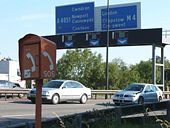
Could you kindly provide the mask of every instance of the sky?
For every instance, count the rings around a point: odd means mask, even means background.
[[[55,35],[55,7],[58,6],[74,4],[88,2],[95,2],[95,7],[102,6],[107,6],[107,0],[48,0],[44,1],[40,0],[0,0],[0,39],[1,37],[0,44],[0,58],[5,57],[9,57],[13,60],[18,60],[18,40],[27,34],[32,33],[41,36],[51,35]],[[163,28],[163,30],[170,30],[170,14],[169,16],[170,8],[170,0],[137,0],[109,0],[110,5],[124,4],[126,3],[141,2],[141,29],[150,28]],[[142,60],[146,61],[152,58],[152,46],[136,46],[138,47],[132,46],[134,47],[115,47],[109,48],[109,61],[111,61],[115,58],[119,58],[123,60],[126,64],[134,64],[138,63]],[[92,52],[99,54],[102,54],[103,60],[105,62],[106,54],[106,48],[92,48]],[[164,53],[165,57],[170,60],[170,46],[166,46]],[[67,50],[57,50],[57,60],[61,58],[66,51]],[[160,55],[160,51],[159,49],[155,52]]]

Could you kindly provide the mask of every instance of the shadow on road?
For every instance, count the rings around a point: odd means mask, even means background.
[[[10,117],[12,118],[9,117],[8,118],[4,118],[0,120],[0,128],[5,128],[17,125],[20,126],[18,125],[22,125],[26,124],[28,127],[30,123],[30,126],[34,121],[35,123],[35,119],[20,119],[14,118]]]
[[[114,108],[115,104],[114,103],[108,102],[104,102],[103,103],[99,103],[95,104],[98,105],[108,107],[112,107],[113,106]]]
[[[35,104],[28,100],[17,100],[15,101],[9,101],[9,103],[13,103],[22,104]],[[59,103],[57,104],[81,104],[79,102],[73,101],[64,101]],[[58,105],[56,104],[49,103],[47,102],[43,102],[42,105]]]

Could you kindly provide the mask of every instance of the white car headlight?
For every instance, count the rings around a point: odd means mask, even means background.
[[[42,91],[42,95],[49,95],[49,92],[47,91]]]
[[[134,93],[133,95],[129,95],[129,97],[135,97],[136,95]]]

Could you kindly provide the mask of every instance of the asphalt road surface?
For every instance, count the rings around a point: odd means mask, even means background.
[[[9,101],[0,100],[0,127],[6,126],[14,124],[23,123],[28,123],[34,121],[35,121],[35,104],[33,104],[29,101],[26,99],[19,100],[17,99],[15,100],[7,100]],[[108,100],[103,99],[100,99],[96,100],[88,100],[86,104],[81,104],[78,102],[64,102],[56,105],[50,104],[42,104],[42,120],[45,119],[53,118],[57,116],[69,115],[72,114],[89,111],[93,111],[93,109],[104,109],[112,107],[114,107],[114,105],[111,99],[106,99]]]

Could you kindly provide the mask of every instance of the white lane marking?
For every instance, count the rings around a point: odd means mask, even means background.
[[[27,116],[31,116],[36,114],[23,114],[21,115],[6,115],[2,116],[3,118],[12,117],[16,117]]]

